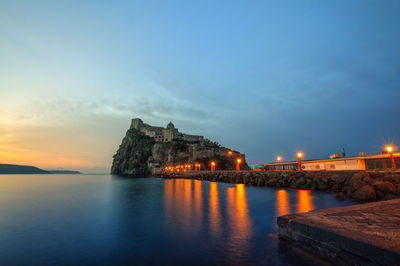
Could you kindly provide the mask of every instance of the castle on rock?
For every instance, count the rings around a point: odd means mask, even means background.
[[[189,142],[204,142],[204,136],[191,135],[182,133],[181,134],[171,121],[165,128],[152,126],[145,123],[139,118],[134,118],[131,123],[131,127],[143,133],[148,136],[154,138],[158,142],[168,142],[174,140],[183,140]]]

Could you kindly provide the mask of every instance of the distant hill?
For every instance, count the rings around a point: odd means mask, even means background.
[[[80,174],[82,173],[78,171],[68,170],[47,170],[47,172],[49,172],[51,174]]]
[[[45,170],[32,166],[20,165],[4,164],[0,164],[0,174],[82,174],[78,171],[64,170]]]
[[[6,164],[0,164],[0,174],[50,174],[50,172],[44,170],[33,166],[18,165]]]

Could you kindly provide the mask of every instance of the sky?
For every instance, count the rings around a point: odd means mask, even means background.
[[[114,155],[133,117],[139,117],[146,123],[163,127],[171,120],[181,132],[201,135],[245,154],[249,164],[272,162],[278,154],[286,160],[293,160],[297,151],[302,150],[306,159],[325,158],[344,147],[348,156],[361,152],[378,153],[387,142],[400,146],[400,1],[339,0],[335,1],[207,1],[151,1],[50,1],[0,1],[0,163],[28,164],[47,169],[74,169],[89,173],[108,172]]]

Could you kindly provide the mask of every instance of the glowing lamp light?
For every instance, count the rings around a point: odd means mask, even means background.
[[[282,159],[282,158],[283,157],[279,156],[276,158],[279,163]]]
[[[393,147],[389,145],[389,146],[386,147],[386,149],[390,154],[391,159],[392,163],[392,168],[395,169],[397,168],[396,163],[394,156],[392,152],[393,151]]]
[[[298,167],[299,171],[302,171],[301,158],[303,157],[303,153],[302,152],[298,152],[297,154],[298,160]]]
[[[231,155],[232,155],[232,151],[228,151],[228,154]]]
[[[236,165],[236,170],[239,171],[240,171],[240,167],[241,159],[239,158],[235,161],[237,162]]]
[[[211,163],[211,171],[215,171],[215,166],[216,164],[213,160]]]

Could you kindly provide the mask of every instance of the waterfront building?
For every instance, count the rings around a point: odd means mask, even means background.
[[[309,171],[330,171],[353,170],[385,171],[393,171],[392,162],[391,157],[389,153],[380,154],[367,156],[364,152],[362,156],[354,157],[346,157],[326,159],[308,160],[302,160],[301,164],[302,170]],[[298,170],[298,161],[291,161],[287,162],[278,162],[263,164],[255,165],[254,168],[256,170]],[[400,170],[400,153],[393,153],[394,160],[395,160],[396,170]]]

